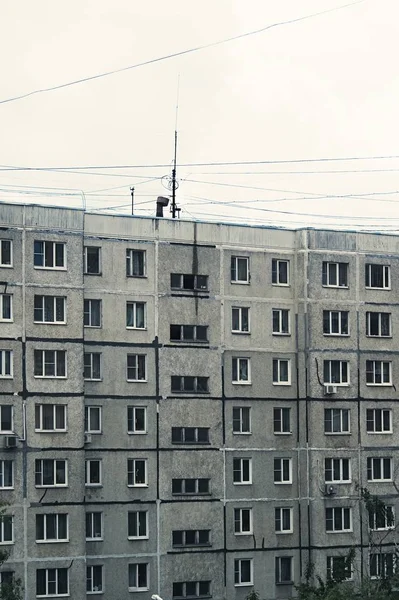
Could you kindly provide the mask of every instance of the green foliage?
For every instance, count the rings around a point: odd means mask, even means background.
[[[20,579],[15,579],[9,583],[3,583],[0,587],[0,600],[23,600],[23,590],[22,583]],[[0,553],[0,567],[7,561],[9,557],[9,553],[1,548]],[[4,503],[0,503],[0,522],[7,510],[7,504],[3,502]]]
[[[253,589],[252,589],[246,597],[245,600],[260,600],[260,596],[258,592]]]

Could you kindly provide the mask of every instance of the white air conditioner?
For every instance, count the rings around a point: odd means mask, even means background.
[[[17,446],[17,440],[18,440],[17,436],[6,436],[4,440],[4,447],[9,449],[18,447]]]
[[[327,395],[332,395],[337,393],[337,387],[336,385],[328,384],[324,384],[324,394]]]
[[[87,444],[91,443],[92,441],[92,437],[91,433],[85,433],[84,436],[84,443]]]
[[[336,488],[332,485],[330,484],[326,484],[325,486],[325,490],[324,494],[327,496],[332,496],[336,494],[337,492]]]

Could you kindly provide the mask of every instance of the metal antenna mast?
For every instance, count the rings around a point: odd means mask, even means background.
[[[177,96],[176,107],[175,126],[174,149],[174,157],[172,173],[172,179],[171,183],[172,193],[172,203],[171,208],[172,218],[175,219],[179,214],[182,208],[178,208],[176,204],[176,191],[178,187],[178,183],[176,179],[176,173],[177,151],[177,146],[178,134],[177,129],[178,115],[179,97],[180,77],[180,73],[178,76]]]

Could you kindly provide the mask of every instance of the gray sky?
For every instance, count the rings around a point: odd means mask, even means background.
[[[399,8],[397,0],[365,0],[354,5],[294,23],[282,25],[242,39],[73,86],[0,104],[2,140],[0,147],[0,200],[82,206],[82,190],[89,209],[114,209],[130,212],[130,186],[135,185],[136,215],[154,214],[156,196],[168,194],[160,178],[171,173],[178,80],[180,75],[178,123],[179,136],[178,163],[242,162],[398,155],[397,159],[210,166],[178,166],[178,199],[184,218],[238,220],[250,223],[334,225],[399,228],[399,145],[398,141],[399,71],[397,66],[399,30]],[[0,101],[36,90],[103,73],[344,5],[346,0],[171,0],[69,0],[65,2],[50,0],[4,0],[0,6],[0,50],[3,58]],[[95,166],[102,168],[73,172],[1,170],[4,165],[41,168]],[[117,165],[139,165],[135,168],[108,169]],[[327,220],[307,214],[331,215]]]

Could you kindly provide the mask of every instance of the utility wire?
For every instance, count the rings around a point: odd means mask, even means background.
[[[266,26],[260,29],[248,32],[214,42],[198,46],[188,49],[124,67],[110,71],[87,77],[50,87],[34,90],[18,96],[0,100],[0,104],[8,103],[19,100],[38,94],[45,93],[61,89],[67,87],[102,78],[129,70],[156,63],[203,50],[209,48],[228,43],[247,37],[259,34],[276,27],[292,24],[305,20],[333,12],[359,4],[366,0],[357,0],[357,1],[338,6],[333,8],[296,18],[274,23]]]

